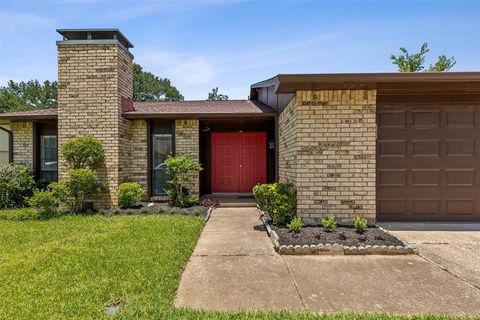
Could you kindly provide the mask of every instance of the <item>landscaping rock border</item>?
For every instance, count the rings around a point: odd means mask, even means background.
[[[363,246],[344,246],[338,243],[330,244],[306,245],[301,246],[299,245],[280,245],[279,241],[279,237],[275,231],[270,226],[268,215],[257,207],[260,215],[260,219],[265,227],[276,251],[282,255],[400,255],[417,254],[417,251],[411,246],[407,244],[389,231],[377,226],[381,230],[399,240],[404,246],[367,245]]]

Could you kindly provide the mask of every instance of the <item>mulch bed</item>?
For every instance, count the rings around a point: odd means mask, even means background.
[[[116,215],[120,214],[129,215],[142,215],[163,214],[167,215],[174,214],[178,214],[194,216],[198,216],[205,217],[209,208],[201,205],[198,205],[187,208],[172,207],[168,203],[146,202],[140,204],[136,207],[127,209],[123,208],[114,208],[106,210],[105,209],[103,213],[108,216]]]
[[[376,227],[372,226],[367,229],[363,234],[358,234],[353,227],[338,227],[334,232],[327,232],[321,227],[303,227],[299,233],[290,232],[286,227],[271,226],[279,236],[279,245],[301,245],[299,246],[307,245],[332,244],[336,243],[345,246],[357,246],[357,247],[369,245],[388,246],[404,246],[404,244],[395,237]]]

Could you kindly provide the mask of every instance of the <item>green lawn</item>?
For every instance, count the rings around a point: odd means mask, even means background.
[[[170,305],[174,296],[184,267],[193,249],[204,224],[203,219],[183,216],[118,216],[114,217],[92,216],[66,216],[59,218],[41,221],[35,220],[14,221],[10,220],[0,220],[0,319],[196,319],[406,319],[402,317],[348,315],[326,316],[292,313],[215,313],[173,309]],[[105,306],[111,299],[124,301],[124,308],[113,317],[105,315]],[[438,319],[438,317],[424,317],[421,319]]]

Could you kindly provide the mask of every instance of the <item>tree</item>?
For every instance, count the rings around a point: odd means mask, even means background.
[[[159,78],[150,72],[144,71],[142,67],[138,64],[134,63],[133,68],[134,101],[183,101],[184,99],[183,95],[179,92],[177,88],[172,85],[170,80],[165,78]]]
[[[456,63],[455,58],[453,57],[448,58],[444,55],[440,55],[435,63],[427,68],[424,66],[426,55],[429,51],[428,47],[428,43],[423,43],[420,49],[420,52],[416,53],[410,55],[406,48],[401,47],[400,50],[404,54],[397,56],[391,54],[390,58],[397,67],[399,72],[418,72],[422,71],[427,72],[445,72],[450,70]]]
[[[25,82],[22,81],[17,83],[10,79],[6,87],[0,87],[0,112],[17,111],[22,111],[36,109],[41,109],[55,107],[57,104],[57,94],[58,86],[56,81],[51,82],[47,80],[42,84],[37,80],[32,80]]]
[[[208,100],[224,101],[229,99],[228,95],[225,95],[218,92],[218,87],[215,88],[214,87],[210,93],[208,93]]]

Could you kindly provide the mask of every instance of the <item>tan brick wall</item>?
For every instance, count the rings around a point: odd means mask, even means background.
[[[280,144],[279,157],[280,181],[295,180],[298,190],[298,214],[307,223],[319,223],[322,216],[334,214],[338,220],[345,223],[350,222],[356,214],[373,221],[376,213],[375,198],[376,108],[376,90],[329,90],[327,91],[298,91],[295,100],[280,116],[279,140]],[[287,149],[290,145],[294,146],[294,153]],[[294,130],[293,138],[288,135]]]
[[[148,195],[148,159],[147,142],[148,138],[147,123],[145,120],[133,120],[131,126],[130,134],[131,136],[131,156],[129,162],[129,173],[124,181],[140,183],[145,192],[145,200]]]
[[[175,152],[177,155],[184,154],[190,154],[194,159],[199,160],[199,120],[195,119],[176,119],[175,122]],[[195,193],[199,194],[199,173],[193,173],[193,185],[189,187],[189,191]]]
[[[283,112],[279,115],[278,124],[279,135],[278,167],[279,180],[283,182],[290,181],[295,183],[297,179],[297,155],[298,151],[297,130],[297,109],[295,99],[292,99]]]
[[[72,138],[90,135],[101,140],[106,152],[106,162],[104,167],[98,170],[100,178],[108,182],[108,190],[99,202],[99,206],[113,206],[117,205],[118,184],[127,177],[122,171],[128,161],[124,153],[128,154],[128,136],[129,121],[121,118],[121,96],[131,98],[133,90],[131,58],[118,44],[63,44],[59,42],[58,47],[58,141],[60,149],[64,142]],[[59,179],[67,176],[66,164],[60,154],[59,159]]]
[[[33,169],[33,122],[13,122],[10,124],[13,135],[13,162],[23,164]]]

